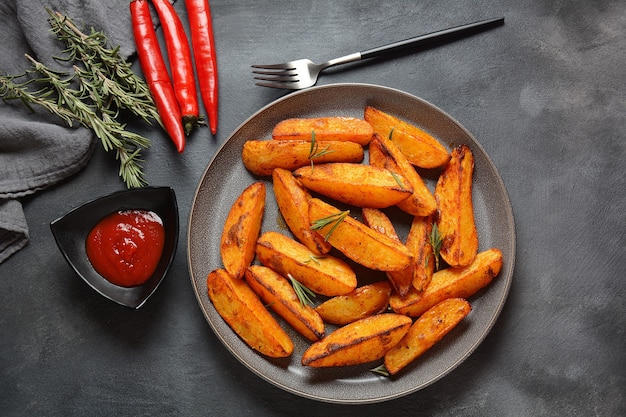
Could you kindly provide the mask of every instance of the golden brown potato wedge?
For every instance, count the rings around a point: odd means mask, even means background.
[[[287,225],[296,238],[298,240],[313,252],[319,255],[329,252],[332,247],[320,234],[310,229],[309,209],[309,205],[308,201],[311,197],[309,193],[293,175],[290,171],[280,168],[276,168],[272,174],[274,195],[279,209]]]
[[[363,208],[362,213],[363,222],[369,227],[382,233],[399,242],[400,240],[393,224],[387,215],[379,209]],[[407,268],[397,271],[390,271],[386,273],[389,280],[397,293],[403,296],[408,292],[413,280],[414,262],[412,262]],[[412,250],[408,245],[409,241],[407,241],[407,249],[412,252]]]
[[[401,341],[387,352],[384,357],[384,365],[388,372],[392,375],[396,374],[407,365],[425,352],[438,342],[455,327],[458,323],[470,313],[471,307],[467,301],[461,298],[449,298],[435,305],[418,318]]]
[[[331,324],[340,325],[345,325],[353,322],[382,312],[387,308],[391,292],[391,284],[387,281],[382,281],[371,284],[364,285],[345,295],[331,298],[318,305],[315,309],[324,321]]]
[[[321,317],[312,307],[302,304],[297,296],[295,291],[287,279],[271,269],[260,265],[251,265],[246,271],[245,276],[245,280],[252,289],[264,302],[267,305],[288,323],[299,333],[312,341],[316,341],[325,336],[325,328]]]
[[[431,282],[423,293],[419,293],[412,288],[404,298],[394,294],[390,297],[390,306],[394,312],[414,317],[419,316],[432,307],[447,298],[463,298],[467,299],[489,284],[499,273],[503,264],[502,253],[499,249],[492,248],[478,253],[473,263],[463,268],[448,268],[440,270],[434,273]]]
[[[436,266],[436,260],[434,256],[432,243],[430,239],[433,225],[433,221],[431,216],[425,217],[414,216],[407,238],[406,246],[410,250],[414,257],[414,265],[411,279],[412,285],[418,293],[422,293],[426,289],[430,282]],[[407,294],[399,294],[403,296]]]
[[[311,345],[304,353],[302,359],[302,365],[314,367],[326,367],[356,365],[372,361],[383,357],[386,352],[400,341],[410,328],[412,321],[409,317],[391,313],[385,313],[368,317],[349,324],[336,330],[321,340]]]
[[[252,290],[244,280],[231,277],[224,269],[217,269],[208,274],[207,281],[207,286],[209,298],[219,314],[234,331],[252,348],[265,355],[272,357],[286,357],[291,355],[294,347],[291,339],[274,318],[265,308],[259,298]]]
[[[369,227],[373,229],[398,241],[401,241],[396,231],[395,227],[389,217],[382,210],[374,208],[362,208],[362,215],[363,223]]]
[[[434,137],[416,126],[408,123],[392,115],[370,106],[365,108],[364,117],[373,127],[374,133],[386,138],[391,138],[394,143],[410,163],[421,168],[431,169],[442,166],[448,162],[450,155],[446,148]]]
[[[346,262],[330,255],[318,256],[300,243],[280,233],[268,231],[262,234],[257,241],[256,251],[259,262],[286,277],[290,275],[315,293],[330,296],[347,294],[355,289],[357,285],[356,275]]]
[[[256,241],[259,235],[265,206],[266,190],[265,182],[257,181],[246,188],[235,201],[227,216],[221,237],[220,250],[223,265],[227,272],[236,278],[242,278],[245,270],[253,261],[255,253]]]
[[[370,142],[373,132],[372,126],[365,120],[353,117],[320,117],[318,118],[293,118],[284,120],[278,123],[274,128],[272,134],[273,139],[280,140],[304,140],[311,141],[312,136],[312,132],[315,132],[315,141],[349,141],[358,143],[364,146]]]
[[[311,190],[340,202],[360,207],[384,208],[395,205],[412,195],[413,189],[400,175],[395,175],[388,170],[370,165],[347,163],[330,163],[321,165],[307,166],[297,169],[293,175],[300,180],[305,187]]]
[[[283,168],[289,170],[293,170],[303,166],[310,165],[312,161],[317,164],[333,162],[347,162],[358,163],[363,160],[364,152],[361,145],[353,142],[330,141],[319,145],[322,149],[317,151],[313,150],[311,142],[302,140],[295,141],[254,140],[250,140],[244,143],[242,151],[242,159],[245,167],[253,174],[263,176],[271,175],[274,168]]]
[[[392,141],[379,135],[375,134],[373,139],[369,147],[369,162],[371,165],[386,169],[404,178],[411,186],[413,193],[410,197],[400,202],[397,206],[402,210],[412,215],[421,216],[428,216],[435,212],[437,208],[437,204],[435,198],[413,166],[405,158]]]
[[[370,269],[385,271],[394,271],[405,269],[412,261],[412,256],[406,247],[401,243],[383,234],[372,229],[333,206],[317,198],[312,198],[309,203],[309,213],[313,228],[317,230],[331,245],[352,260]]]
[[[465,145],[460,145],[453,150],[451,159],[439,178],[436,186],[435,193],[439,211],[437,220],[439,231],[443,238],[440,253],[441,257],[452,267],[460,267],[468,265],[472,262],[478,250],[478,237],[474,217],[474,212],[472,198],[472,181],[474,165],[474,159],[470,148]]]

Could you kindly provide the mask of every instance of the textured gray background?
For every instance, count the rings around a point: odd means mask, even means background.
[[[76,277],[58,252],[47,224],[87,200],[124,187],[116,177],[116,162],[98,148],[86,168],[66,182],[22,201],[32,236],[29,245],[0,266],[0,415],[134,415],[305,416],[332,415],[527,416],[626,416],[625,289],[624,279],[626,183],[624,178],[626,109],[626,5],[620,0],[546,2],[537,0],[408,2],[404,1],[285,1],[239,2],[211,0],[220,69],[220,126],[217,138],[210,138],[206,129],[194,133],[184,154],[179,156],[161,132],[138,126],[155,144],[146,157],[146,174],[151,185],[171,185],[176,191],[181,213],[181,242],[172,270],[153,298],[139,311],[126,310],[100,297]],[[236,361],[217,340],[202,315],[192,292],[186,262],[186,224],[194,190],[209,159],[228,134],[259,108],[286,93],[253,86],[249,68],[252,63],[282,61],[306,56],[318,61],[430,31],[495,16],[506,16],[505,26],[478,36],[421,53],[326,74],[319,83],[360,82],[389,86],[414,94],[442,108],[472,132],[498,167],[509,192],[516,220],[518,254],[511,292],[501,316],[489,336],[469,359],[444,379],[415,394],[386,403],[363,406],[328,405],[293,396],[261,380]]]

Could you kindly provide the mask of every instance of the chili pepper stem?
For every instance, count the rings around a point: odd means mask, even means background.
[[[182,117],[182,122],[185,133],[188,136],[199,123],[199,118],[195,116],[189,115],[187,115]]]

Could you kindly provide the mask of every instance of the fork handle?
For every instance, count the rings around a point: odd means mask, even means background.
[[[365,59],[377,57],[391,53],[418,46],[423,47],[431,46],[434,44],[448,41],[479,32],[504,24],[504,17],[489,19],[446,29],[422,35],[360,52],[360,58]]]

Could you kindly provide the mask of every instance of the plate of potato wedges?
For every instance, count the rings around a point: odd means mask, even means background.
[[[361,404],[387,401],[418,391],[446,376],[473,353],[494,325],[504,305],[512,282],[515,257],[515,229],[512,209],[504,183],[485,150],[468,130],[438,107],[408,93],[391,88],[366,84],[334,84],[315,87],[285,96],[257,111],[233,132],[208,163],[194,195],[188,226],[188,261],[192,285],[201,310],[218,339],[237,360],[262,379],[296,395],[328,403]]]

